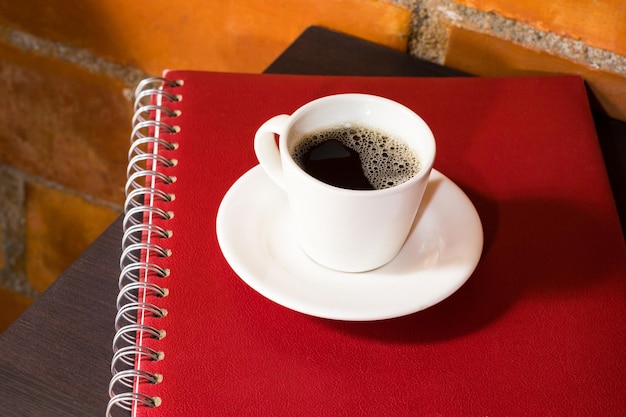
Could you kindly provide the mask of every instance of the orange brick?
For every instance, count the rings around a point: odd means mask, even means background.
[[[4,250],[4,247],[3,236],[5,232],[3,229],[4,229],[4,224],[0,222],[0,270],[4,269],[6,266]]]
[[[0,269],[2,269],[6,268],[6,263],[4,259],[4,244],[3,237],[5,232],[4,231],[4,222],[0,222]]]
[[[92,51],[96,54],[126,65],[131,65],[153,74],[160,73],[163,68],[175,68],[254,72],[260,72],[275,58],[309,25],[321,25],[398,49],[406,51],[411,15],[407,8],[378,0],[285,0],[269,1],[265,0],[215,1],[193,0],[174,3],[170,0],[65,0],[62,7],[52,6],[48,0],[30,0],[27,7],[16,7],[12,0],[0,0],[0,22],[38,36]]]
[[[116,217],[118,213],[112,209],[94,204],[80,198],[46,186],[41,184],[27,184],[26,191],[26,274],[33,289],[40,292],[46,289],[84,250]]]
[[[626,55],[626,8],[623,0],[605,0],[601,1],[593,0],[532,0],[516,1],[494,0],[455,0],[456,3],[465,5],[485,11],[493,11],[506,17],[528,23],[542,30],[552,32],[581,40],[589,45],[615,52],[622,55]]]
[[[5,98],[0,104],[0,161],[74,189],[113,202],[121,203],[130,130],[132,105],[122,92],[127,86],[120,81],[101,74],[97,74],[71,63],[17,49],[10,45],[0,42],[0,68],[2,72],[2,81],[0,85],[0,96]]]
[[[32,302],[32,299],[4,288],[0,288],[0,333],[4,331],[15,319],[24,312]]]
[[[578,63],[540,51],[532,50],[495,37],[452,26],[450,32],[449,41],[445,59],[445,65],[477,75],[486,76],[511,76],[561,74],[574,74],[581,75],[586,81],[604,110],[613,117],[622,120],[626,120],[626,77],[611,73],[594,69]]]

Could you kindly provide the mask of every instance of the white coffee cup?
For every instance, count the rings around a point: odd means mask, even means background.
[[[258,161],[270,178],[286,192],[294,223],[295,232],[301,248],[312,260],[330,269],[347,272],[363,272],[381,267],[393,259],[401,249],[410,232],[431,172],[436,152],[435,140],[429,126],[410,109],[392,100],[367,94],[338,94],[317,99],[302,106],[290,115],[278,115],[265,122],[256,132],[254,146]],[[407,181],[389,188],[370,190],[345,189],[330,185],[311,176],[300,167],[291,155],[295,146],[306,134],[324,129],[347,124],[359,125],[389,134],[407,145],[418,158],[420,166],[419,171]],[[277,144],[275,134],[279,136]]]

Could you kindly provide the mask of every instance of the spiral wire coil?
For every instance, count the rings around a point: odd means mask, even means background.
[[[117,299],[117,314],[115,320],[115,334],[112,345],[113,355],[111,366],[112,377],[109,384],[110,399],[106,411],[106,417],[113,417],[114,410],[132,411],[137,406],[158,407],[162,400],[158,397],[153,397],[133,391],[139,383],[159,384],[162,379],[162,375],[135,368],[139,361],[158,361],[163,359],[164,353],[140,344],[144,338],[161,339],[166,336],[165,330],[139,323],[138,316],[160,318],[168,314],[166,310],[153,303],[148,303],[139,298],[139,294],[154,296],[158,299],[168,295],[168,290],[157,283],[141,279],[147,274],[152,274],[158,278],[169,276],[169,270],[152,261],[153,258],[162,258],[171,256],[171,250],[151,242],[152,238],[168,239],[173,232],[151,223],[153,217],[165,220],[173,218],[173,213],[151,205],[153,201],[168,202],[173,200],[174,196],[163,191],[158,185],[174,183],[176,178],[163,173],[158,169],[174,167],[178,160],[168,159],[154,149],[176,150],[178,145],[159,136],[161,132],[171,135],[178,133],[180,128],[161,121],[161,117],[171,119],[179,116],[180,112],[162,104],[179,102],[182,97],[169,91],[182,85],[182,81],[174,81],[158,77],[151,77],[140,82],[135,89],[134,113],[128,159],[125,208],[123,221],[122,254],[120,258],[119,292]]]

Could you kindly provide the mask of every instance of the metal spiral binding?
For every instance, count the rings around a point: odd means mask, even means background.
[[[117,299],[117,314],[115,320],[116,333],[112,343],[113,355],[111,366],[112,377],[109,384],[110,399],[106,412],[106,417],[113,417],[114,410],[132,411],[136,406],[157,407],[161,402],[160,397],[153,397],[133,391],[139,382],[158,384],[162,379],[162,375],[135,368],[138,361],[158,361],[163,359],[164,353],[138,343],[145,338],[160,339],[166,336],[165,330],[139,323],[138,316],[160,318],[166,315],[167,311],[156,304],[139,300],[139,293],[158,299],[168,296],[168,290],[156,283],[142,280],[142,276],[149,274],[158,278],[168,277],[170,271],[158,264],[158,259],[171,256],[170,250],[152,242],[153,238],[168,239],[172,232],[152,223],[148,219],[155,218],[166,220],[173,218],[173,213],[151,205],[152,200],[166,203],[174,200],[174,195],[165,192],[159,186],[174,183],[177,178],[163,174],[160,169],[174,167],[178,160],[168,159],[153,149],[175,150],[179,145],[161,137],[162,132],[168,137],[179,132],[179,127],[166,123],[161,119],[171,119],[179,116],[181,112],[163,104],[179,102],[182,96],[169,92],[182,85],[182,81],[174,81],[157,77],[142,80],[135,90],[134,113],[128,159],[125,208],[123,225],[122,252],[120,259],[119,291]]]

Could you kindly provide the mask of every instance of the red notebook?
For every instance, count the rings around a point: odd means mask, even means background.
[[[576,77],[513,78],[405,78],[231,74],[167,70],[163,84],[142,84],[132,146],[122,268],[109,411],[126,408],[135,416],[166,417],[235,416],[619,416],[626,411],[626,250],[582,80]],[[290,113],[313,98],[341,92],[363,92],[391,98],[413,109],[429,124],[437,140],[436,170],[467,195],[482,221],[484,244],[480,261],[468,280],[440,302],[411,314],[372,322],[321,318],[285,307],[278,293],[262,295],[234,272],[222,253],[216,235],[216,219],[222,199],[234,183],[257,164],[253,149],[253,134],[264,121],[277,114]],[[271,211],[265,226],[240,218],[251,230],[235,237],[242,242],[241,262],[260,257],[261,263],[245,273],[262,274],[264,260],[278,272],[283,255],[245,245],[264,239],[270,227],[286,227],[287,218],[275,190],[268,188],[258,171],[253,192],[269,201]],[[423,240],[445,255],[449,238],[462,246],[464,225],[451,222],[439,226],[451,236],[443,240],[435,227]],[[241,197],[242,214],[257,203]],[[441,207],[453,215],[458,208],[454,202]],[[295,289],[302,277],[293,275]]]

